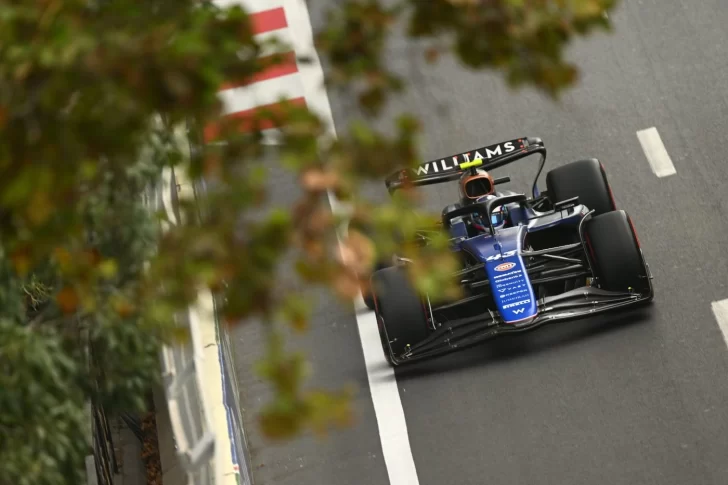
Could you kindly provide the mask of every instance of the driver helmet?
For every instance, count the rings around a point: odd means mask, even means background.
[[[460,179],[460,195],[463,205],[467,205],[478,202],[484,201],[496,197],[493,177],[485,170],[480,168],[463,173]],[[495,226],[501,226],[505,221],[506,215],[503,207],[496,207],[491,214],[491,223]],[[482,223],[479,216],[474,216],[478,223]]]
[[[460,197],[464,205],[471,204],[488,195],[494,194],[494,181],[492,176],[485,170],[481,168],[469,170],[461,175],[459,187]]]

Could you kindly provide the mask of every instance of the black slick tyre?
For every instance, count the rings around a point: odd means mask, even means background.
[[[366,306],[371,310],[375,309],[374,297],[369,286],[363,283],[360,288],[362,294],[362,298]],[[393,254],[384,254],[379,256],[378,260],[376,261],[373,273],[379,270],[389,267],[393,264]],[[362,233],[369,238],[373,238],[373,229],[366,225],[357,225],[351,227]]]
[[[375,306],[375,310],[384,352],[388,361],[392,364],[387,343],[388,340],[394,355],[400,355],[405,351],[408,345],[413,345],[425,339],[429,334],[425,311],[422,301],[411,284],[404,268],[396,267],[390,267],[373,273],[372,280]]]
[[[365,304],[370,310],[375,310],[375,304],[373,292],[371,291],[371,287],[366,287],[365,288],[363,284],[361,289],[362,293],[362,297]],[[380,261],[375,268],[375,272],[386,268],[390,266],[391,262]]]
[[[601,289],[613,291],[634,291],[645,295],[651,293],[648,272],[631,219],[624,210],[618,210],[594,217],[585,223],[585,240],[598,285]]]
[[[374,310],[375,307],[374,298],[373,294],[365,288],[362,288],[362,297],[365,304],[370,310]]]
[[[552,203],[556,203],[578,196],[580,204],[584,205],[589,209],[594,211],[594,217],[617,209],[616,208],[606,174],[600,162],[596,159],[586,159],[567,164],[549,171],[546,177],[548,196]]]

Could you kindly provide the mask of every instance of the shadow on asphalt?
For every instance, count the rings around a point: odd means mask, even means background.
[[[436,358],[400,366],[395,369],[397,380],[402,381],[427,375],[442,374],[458,370],[521,358],[543,352],[557,351],[562,347],[579,344],[586,339],[647,322],[652,319],[650,306],[613,314],[549,325],[521,334],[504,335],[469,348]]]

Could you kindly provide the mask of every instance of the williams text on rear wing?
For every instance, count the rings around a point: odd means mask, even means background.
[[[542,158],[539,170],[539,175],[544,164],[546,151],[543,141],[539,138],[533,137],[525,137],[495,144],[461,153],[445,158],[428,161],[413,169],[405,169],[395,172],[385,180],[385,184],[390,194],[406,186],[423,186],[457,180],[463,172],[473,167],[479,167],[487,170],[491,170],[536,153],[541,153]]]

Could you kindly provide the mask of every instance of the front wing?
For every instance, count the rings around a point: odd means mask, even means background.
[[[390,340],[386,334],[386,324],[381,326],[386,342],[385,351],[389,353],[392,364],[398,365],[442,355],[469,347],[504,334],[529,331],[548,324],[584,318],[598,314],[646,303],[652,300],[654,294],[651,282],[652,275],[648,275],[649,291],[643,294],[615,292],[588,286],[579,288],[557,295],[538,300],[538,315],[532,320],[515,324],[505,324],[497,314],[491,311],[477,316],[447,321],[443,323],[424,340],[408,347],[404,353],[396,355],[389,344]]]

